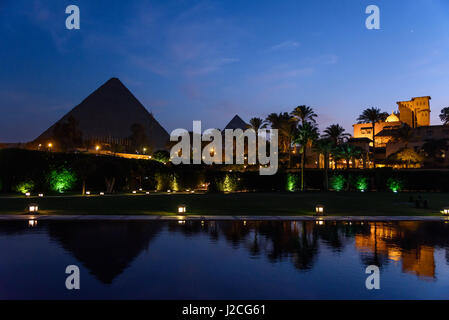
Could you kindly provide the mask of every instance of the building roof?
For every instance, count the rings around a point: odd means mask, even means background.
[[[35,141],[39,141],[53,138],[53,129],[57,123],[65,122],[72,115],[79,123],[79,127],[83,134],[83,138],[92,137],[103,137],[128,138],[132,135],[131,126],[136,123],[141,124],[144,128],[150,145],[154,150],[166,148],[167,143],[169,140],[169,135],[153,116],[137,99],[118,78],[111,78],[91,94],[38,137]]]
[[[245,130],[248,128],[248,124],[241,119],[238,115],[235,115],[231,121],[226,125],[225,129],[240,129]]]
[[[393,112],[392,113],[392,114],[387,117],[385,121],[386,122],[399,122],[400,120],[398,116]]]

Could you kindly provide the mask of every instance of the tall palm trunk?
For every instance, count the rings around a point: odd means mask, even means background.
[[[375,139],[375,122],[372,122],[372,134],[373,140],[372,138],[373,142],[373,165],[375,169],[376,167],[376,161],[375,156],[376,156]]]
[[[304,191],[304,174],[305,158],[306,148],[304,145],[301,159],[301,191]]]
[[[328,171],[329,165],[329,153],[326,152],[324,155],[324,172],[325,176],[324,185],[326,191],[328,191],[329,187]]]

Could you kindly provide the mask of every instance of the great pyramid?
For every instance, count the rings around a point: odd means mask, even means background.
[[[111,78],[65,115],[57,122],[40,135],[35,141],[45,141],[52,138],[54,127],[59,123],[63,123],[72,115],[79,123],[79,128],[82,132],[83,138],[90,137],[100,137],[129,138],[131,134],[131,126],[136,123],[140,124],[144,126],[146,135],[149,141],[150,146],[153,150],[166,149],[169,138],[169,134],[126,87],[118,78]]]

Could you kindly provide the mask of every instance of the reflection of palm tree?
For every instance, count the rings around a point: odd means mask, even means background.
[[[307,270],[312,268],[313,262],[318,252],[318,238],[317,233],[315,228],[311,228],[311,238],[310,240],[307,230],[310,228],[307,228],[307,223],[304,221],[302,222],[303,226],[302,231],[300,238],[298,238],[298,246],[296,251],[294,254],[294,263],[295,267],[301,270]]]

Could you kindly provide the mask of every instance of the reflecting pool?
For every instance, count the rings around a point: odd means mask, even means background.
[[[258,221],[39,221],[0,221],[0,299],[445,299],[449,298],[449,224],[442,222],[408,222]],[[80,290],[67,290],[65,286],[66,276],[65,270],[68,265],[77,265],[80,270]],[[364,272],[368,265],[377,265],[380,270],[380,290],[366,290],[365,281],[369,275]]]

